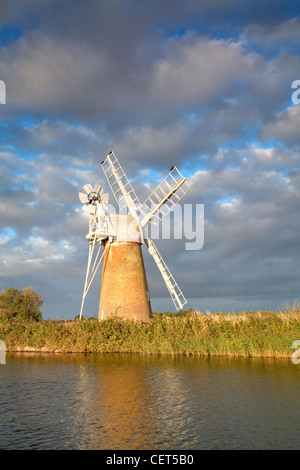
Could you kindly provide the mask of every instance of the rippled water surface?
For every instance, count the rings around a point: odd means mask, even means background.
[[[141,449],[145,450],[248,449],[298,449],[300,440],[300,365],[294,365],[290,360],[181,358],[125,355],[85,355],[19,354],[7,353],[5,365],[0,365],[0,449]]]

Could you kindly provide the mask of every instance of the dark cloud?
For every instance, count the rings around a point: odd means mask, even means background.
[[[267,306],[298,295],[299,261],[299,106],[291,104],[291,83],[299,78],[299,43],[297,2],[272,2],[271,11],[269,2],[165,1],[78,1],[2,0],[0,7],[0,78],[6,82],[8,104],[1,106],[0,201],[0,287],[34,285],[45,299],[45,316],[78,315],[85,273],[88,247],[85,237],[88,227],[88,216],[82,212],[77,193],[86,182],[98,182],[108,190],[100,164],[110,150],[114,150],[142,202],[174,163],[190,178],[192,188],[182,203],[205,205],[205,240],[202,250],[190,251],[185,249],[185,240],[157,240],[156,244],[186,296],[199,308],[219,303],[242,310],[244,305]],[[144,248],[150,290],[155,309],[172,308],[156,265]],[[97,311],[100,272],[91,297]]]

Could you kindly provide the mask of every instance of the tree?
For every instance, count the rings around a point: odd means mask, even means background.
[[[15,288],[8,288],[0,293],[0,314],[1,318],[12,318],[18,315],[19,310],[20,308],[21,298],[21,294],[19,290]]]
[[[37,294],[33,287],[27,287],[20,291],[16,288],[9,288],[5,290],[0,293],[0,318],[5,319],[9,319],[18,318],[28,320],[33,320],[38,321],[42,319],[42,315],[40,310],[43,305],[43,302],[40,294]]]

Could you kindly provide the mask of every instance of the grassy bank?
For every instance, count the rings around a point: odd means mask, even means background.
[[[219,355],[253,357],[290,357],[293,352],[292,345],[293,341],[300,340],[300,308],[294,307],[285,311],[249,312],[244,312],[233,314],[220,313],[208,314],[189,312],[174,316],[159,314],[155,314],[150,323],[145,323],[123,320],[117,317],[98,322],[97,320],[89,319],[78,321],[0,321],[0,340],[5,341],[6,351],[27,351],[32,350],[52,352],[85,352],[89,353],[106,352],[138,353],[147,354],[166,354]]]

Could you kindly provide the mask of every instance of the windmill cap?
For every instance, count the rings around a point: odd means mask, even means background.
[[[142,233],[139,225],[135,218],[132,216],[120,214],[110,214],[110,220],[116,232],[117,241],[130,241],[139,243],[143,243],[142,237]]]

